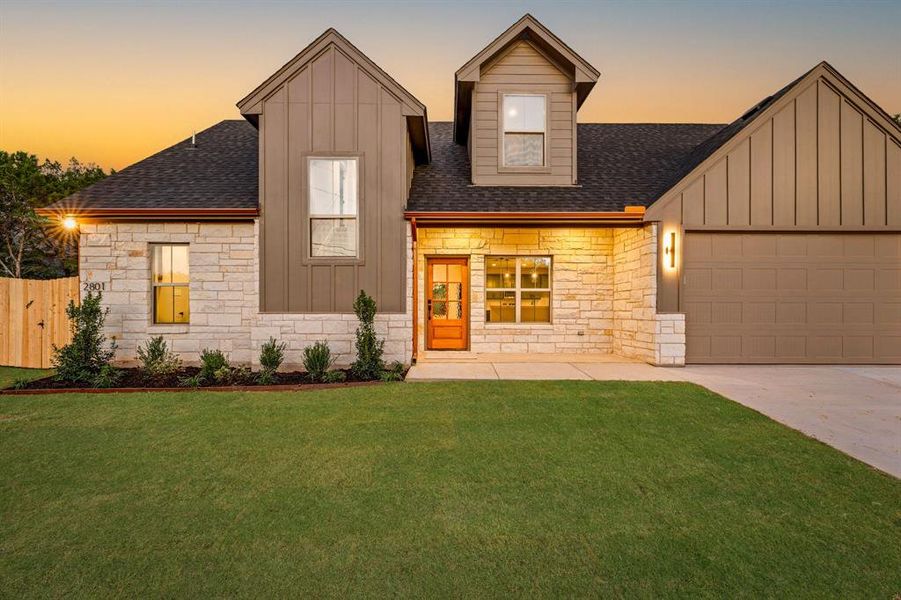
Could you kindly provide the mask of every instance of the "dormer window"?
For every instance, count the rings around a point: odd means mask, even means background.
[[[542,94],[503,94],[503,164],[507,167],[545,167],[546,130],[547,126],[547,96]]]

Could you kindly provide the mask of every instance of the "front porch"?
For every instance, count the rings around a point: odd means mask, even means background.
[[[608,353],[485,353],[462,351],[425,351],[407,374],[407,381],[462,380],[582,380],[679,381],[683,379],[677,369],[658,367],[639,360]]]

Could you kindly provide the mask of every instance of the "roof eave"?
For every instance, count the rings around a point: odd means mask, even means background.
[[[82,221],[123,220],[180,220],[184,219],[201,220],[220,220],[253,219],[259,216],[259,208],[158,208],[154,209],[140,208],[101,208],[79,209],[75,207],[69,208],[49,206],[35,210],[39,215],[47,217],[59,217],[72,216]]]

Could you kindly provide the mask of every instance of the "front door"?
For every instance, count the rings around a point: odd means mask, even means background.
[[[428,258],[427,264],[426,308],[427,324],[427,349],[463,350],[467,349],[468,318],[469,314],[468,303],[468,258]]]

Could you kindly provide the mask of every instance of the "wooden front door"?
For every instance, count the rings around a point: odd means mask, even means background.
[[[468,343],[468,321],[469,317],[468,298],[468,258],[428,258],[427,264],[426,306],[427,326],[427,349],[466,350]]]

